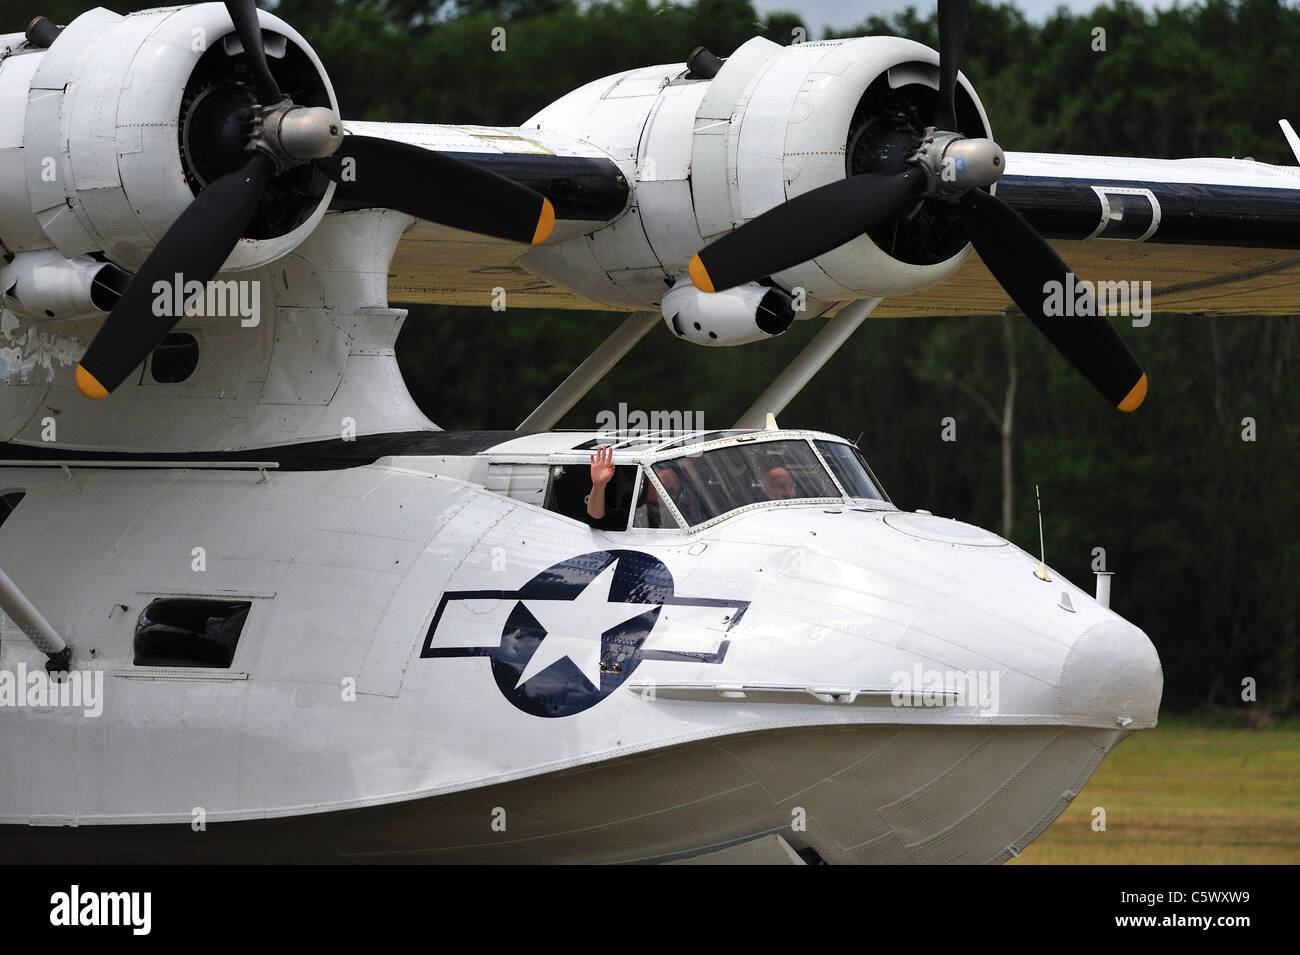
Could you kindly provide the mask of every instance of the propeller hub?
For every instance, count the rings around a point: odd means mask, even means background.
[[[296,106],[287,98],[271,106],[260,106],[256,108],[249,148],[263,153],[275,162],[277,172],[314,160],[331,156],[341,146],[343,133],[341,119],[329,108]]]
[[[285,152],[293,158],[305,161],[328,157],[337,150],[342,141],[342,124],[338,116],[330,109],[323,107],[302,107],[289,110],[283,114],[279,129],[280,144]]]
[[[996,142],[987,138],[968,138],[952,132],[941,132],[930,127],[910,160],[925,169],[928,181],[927,192],[933,197],[953,202],[972,189],[985,188],[997,181],[1005,171],[1005,155]]]
[[[948,147],[944,154],[945,162],[951,161],[954,171],[954,184],[963,191],[974,188],[986,188],[998,180],[1005,171],[1005,154],[996,142],[989,138],[956,139]]]

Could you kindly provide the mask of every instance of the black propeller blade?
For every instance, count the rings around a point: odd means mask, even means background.
[[[253,70],[259,98],[263,106],[277,103],[283,98],[279,87],[268,66],[255,0],[225,0],[225,5]]]
[[[1057,281],[1061,289],[1067,287],[1069,268],[1044,239],[1012,208],[993,195],[972,189],[961,201],[967,235],[989,271],[1022,311],[1074,367],[1112,404],[1124,412],[1135,410],[1145,397],[1148,382],[1137,360],[1105,316],[1045,315],[1046,284]]]
[[[334,155],[316,161],[317,166],[348,192],[370,205],[394,209],[440,224],[505,239],[534,243],[544,240],[554,226],[554,211],[550,202],[532,189],[444,154],[403,143],[370,137],[354,135],[345,137]]]
[[[206,283],[214,277],[231,252],[256,210],[264,184],[274,171],[273,161],[257,152],[241,170],[225,175],[206,187],[173,223],[130,282],[84,354],[75,374],[78,387],[86,397],[101,399],[117,387],[139,365],[183,316],[173,306],[189,282]],[[166,284],[165,301],[153,290],[158,281]],[[166,306],[160,316],[156,304],[161,302]]]
[[[940,86],[934,124],[936,129],[950,131],[956,130],[955,95],[965,28],[968,17],[969,0],[938,0],[938,23],[940,66]]]
[[[911,200],[919,196],[927,181],[924,171],[916,167],[894,174],[864,174],[837,181],[802,194],[758,216],[709,245],[692,259],[688,270],[696,287],[709,292],[720,291],[772,274],[830,251],[899,214]]]

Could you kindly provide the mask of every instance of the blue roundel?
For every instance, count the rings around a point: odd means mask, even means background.
[[[627,550],[596,551],[569,559],[542,571],[517,591],[518,601],[505,623],[500,645],[491,654],[491,671],[504,697],[523,712],[542,717],[570,716],[594,706],[623,684],[642,659],[642,645],[658,620],[662,604],[673,599],[674,586],[671,574],[662,562],[648,554]]]

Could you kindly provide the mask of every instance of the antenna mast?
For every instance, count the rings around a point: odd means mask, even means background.
[[[1047,570],[1045,563],[1045,548],[1043,530],[1041,502],[1038,485],[1036,483],[1035,488],[1035,493],[1037,505],[1038,524],[1040,539],[1040,566],[1035,570],[1034,575],[1041,580],[1050,582],[1051,578]]]

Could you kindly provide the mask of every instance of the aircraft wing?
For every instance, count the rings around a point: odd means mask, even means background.
[[[354,122],[344,124],[351,133],[386,138],[443,152],[536,189],[550,199],[556,210],[557,225],[550,241],[583,234],[615,218],[625,207],[630,187],[619,166],[597,147],[538,128],[519,128]],[[389,271],[389,300],[397,304],[423,303],[486,306],[492,302],[494,288],[505,288],[512,308],[611,309],[562,286],[554,285],[517,263],[529,246],[420,221],[402,237]],[[331,207],[344,210],[352,206],[342,189]]]
[[[1300,169],[1234,159],[1161,160],[1095,156],[1007,152],[1007,170],[995,192],[1049,240],[1080,280],[1151,282],[1152,311],[1207,314],[1292,314],[1300,307]],[[443,151],[538,189],[555,203],[559,223],[551,242],[595,229],[621,213],[630,188],[620,166],[597,147],[541,129],[348,122],[352,132],[391,138]],[[421,221],[403,237],[391,266],[388,294],[393,302],[488,306],[495,288],[505,288],[511,306],[613,310],[530,270],[520,260],[530,248]],[[952,277],[927,289],[886,299],[873,313],[878,316],[1001,315],[1015,307],[974,254]],[[348,208],[345,194],[335,207]]]
[[[1300,169],[1233,159],[1161,160],[1007,152],[1007,173],[997,182],[996,193],[1047,238],[1081,281],[1151,281],[1152,311],[1203,314],[1293,314],[1300,306]],[[1000,315],[1015,307],[975,255],[948,279],[926,290],[885,300],[873,315]]]

